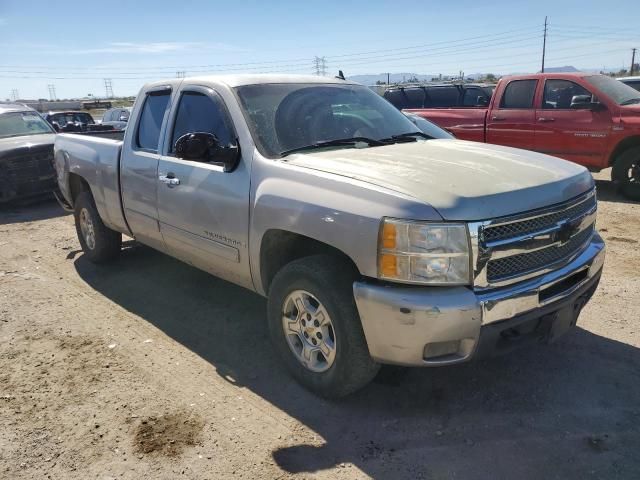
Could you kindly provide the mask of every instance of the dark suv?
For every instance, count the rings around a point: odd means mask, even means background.
[[[50,112],[42,116],[52,125],[57,132],[71,133],[75,132],[100,131],[113,130],[113,126],[109,126],[96,124],[92,116],[88,112],[74,111],[61,111],[57,112]]]
[[[494,86],[485,84],[444,84],[446,85],[398,86],[388,88],[384,93],[384,97],[399,109],[440,108],[484,107],[489,104],[493,92]]]
[[[31,197],[53,192],[56,187],[56,181],[53,163],[53,148],[55,133],[52,127],[34,110],[23,105],[15,104],[0,104],[0,204],[13,200]]]

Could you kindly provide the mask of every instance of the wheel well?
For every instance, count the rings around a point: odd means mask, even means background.
[[[83,177],[73,173],[69,173],[69,189],[71,197],[72,204],[75,203],[75,200],[79,194],[85,191],[90,191],[89,185]]]
[[[268,293],[272,281],[277,272],[287,264],[293,261],[304,257],[321,254],[326,254],[334,256],[340,261],[348,262],[357,272],[357,268],[351,258],[340,250],[330,245],[302,235],[283,230],[278,230],[274,229],[266,232],[262,239],[260,253],[260,268],[262,284],[265,293]]]
[[[612,165],[622,153],[628,149],[633,147],[640,146],[640,136],[631,136],[633,137],[628,137],[622,140],[615,148],[611,155],[609,160],[609,164]]]

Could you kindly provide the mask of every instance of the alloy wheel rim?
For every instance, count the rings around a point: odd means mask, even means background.
[[[95,248],[95,232],[93,224],[88,210],[83,208],[80,213],[80,227],[82,235],[88,248],[92,250]]]
[[[308,292],[303,290],[295,290],[288,295],[283,302],[282,315],[282,325],[287,343],[295,357],[304,367],[313,372],[320,373],[329,370],[335,361],[337,345],[335,331],[330,317],[326,309],[318,299]]]

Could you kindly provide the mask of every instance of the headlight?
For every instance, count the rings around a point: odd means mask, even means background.
[[[378,275],[380,279],[409,283],[438,285],[453,284],[461,285],[470,283],[470,262],[468,234],[466,224],[419,222],[385,218],[382,222],[378,250]]]

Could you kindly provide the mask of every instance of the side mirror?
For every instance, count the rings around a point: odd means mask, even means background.
[[[590,95],[576,95],[572,97],[570,105],[570,109],[580,109],[596,111],[602,110],[606,107]]]
[[[234,170],[240,158],[240,150],[237,144],[222,145],[216,136],[210,133],[204,132],[197,132],[193,133],[188,133],[182,136],[175,142],[174,149],[176,156],[188,160],[210,163],[221,164],[226,172]]]

